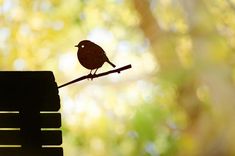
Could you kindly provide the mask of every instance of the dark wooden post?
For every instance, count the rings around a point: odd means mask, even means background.
[[[62,134],[61,130],[54,130],[61,127],[61,115],[57,112],[60,108],[60,101],[57,86],[52,72],[47,71],[29,72],[26,71],[22,72],[5,72],[0,72],[0,145],[4,145],[7,147],[0,147],[0,155],[7,156],[63,156],[63,151],[61,147],[58,146],[62,144]],[[19,145],[16,147],[12,147],[12,145]],[[42,128],[46,128],[46,130],[40,129]],[[49,129],[53,127],[53,131]],[[1,128],[8,128],[4,129]]]

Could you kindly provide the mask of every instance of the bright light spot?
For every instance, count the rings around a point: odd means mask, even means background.
[[[42,17],[38,16],[36,16],[36,15],[32,17],[30,21],[30,26],[33,28],[31,29],[38,30],[42,29],[44,25]]]
[[[152,96],[152,94],[154,86],[153,84],[147,82],[147,81],[140,80],[138,81],[137,82],[137,87],[140,92],[142,98],[147,101],[151,100]]]
[[[66,105],[63,105],[63,113],[64,113],[66,117],[65,120],[66,118],[66,123],[70,125],[74,125],[77,121],[76,119],[77,119],[74,114],[74,112],[72,112],[74,109],[75,108],[74,101],[69,98],[64,99],[64,102],[62,102]]]
[[[115,109],[112,110],[116,115],[121,117],[127,115],[128,114],[128,110],[127,105],[122,101],[126,100],[127,102],[127,100],[122,98],[118,98],[117,100],[117,104],[112,107]]]
[[[88,120],[93,120],[100,116],[101,115],[101,111],[100,108],[94,100],[87,98],[85,97],[88,97],[84,94],[82,93],[77,97],[76,102],[76,108],[74,108],[77,113],[81,114],[85,113],[86,114],[88,118],[91,118]]]
[[[14,2],[13,4],[12,0],[5,0],[2,6],[2,11],[5,12],[9,11],[13,6]]]
[[[15,70],[24,70],[25,66],[25,61],[22,59],[16,59],[14,62],[14,66]]]
[[[117,49],[119,53],[126,53],[131,51],[131,48],[129,43],[125,41],[121,41],[118,45]]]
[[[63,102],[64,103],[66,103],[66,105],[63,105],[63,112],[69,115],[71,111],[72,110],[73,110],[75,105],[74,104],[73,100],[72,100],[69,98],[65,98]]]
[[[31,32],[31,31],[28,25],[24,24],[23,23],[20,27],[19,31],[22,36],[27,37]]]
[[[95,119],[101,115],[101,111],[99,106],[95,105],[91,106],[89,108],[89,116],[93,119]],[[93,104],[95,104],[94,102]]]
[[[72,73],[75,69],[77,63],[77,59],[75,58],[77,58],[75,54],[71,53],[67,53],[62,55],[61,55],[59,59],[59,70],[60,70],[67,73],[71,72]]]
[[[109,31],[108,31],[105,29],[97,28],[90,32],[89,36],[88,34],[88,39],[94,42],[99,43],[111,43],[113,39],[113,34]]]
[[[64,23],[61,21],[57,21],[53,23],[52,24],[53,29],[57,30],[57,31],[62,29],[64,27]]]
[[[24,20],[22,19],[26,16],[25,15],[24,9],[16,5],[16,6],[13,7],[10,11],[10,16],[12,20],[19,21]]]
[[[5,28],[7,27],[3,28],[5,27],[1,28],[0,29],[0,35],[1,33],[0,37],[0,41],[3,42],[6,40],[7,40],[8,36],[9,38],[10,32],[9,28]]]
[[[42,2],[40,8],[45,11],[50,11],[51,7],[51,2],[49,1],[43,1],[43,4]]]

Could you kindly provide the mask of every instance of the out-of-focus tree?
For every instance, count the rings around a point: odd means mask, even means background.
[[[134,0],[135,5],[141,19],[140,26],[145,34],[150,41],[152,46],[152,50],[161,67],[160,77],[174,83],[177,91],[177,103],[186,113],[188,122],[183,133],[181,140],[183,144],[179,144],[179,155],[234,155],[233,144],[234,133],[226,133],[226,130],[234,130],[232,118],[235,105],[234,97],[235,93],[234,82],[234,71],[233,50],[234,44],[231,42],[232,38],[234,23],[230,20],[234,15],[234,2],[229,0],[227,1],[213,1],[195,0],[189,1],[185,0],[177,1],[147,1],[143,4],[139,0]],[[151,3],[155,3],[159,4],[152,7]],[[191,144],[188,148],[183,143]],[[170,17],[169,14],[175,14]]]
[[[101,45],[105,50],[109,58],[118,66],[131,63],[133,67],[130,71],[89,81],[85,81],[60,89],[63,119],[63,144],[65,155],[97,156],[112,155],[149,155],[153,156],[162,155],[234,155],[235,137],[235,124],[233,124],[233,115],[235,111],[234,87],[235,75],[234,68],[235,28],[234,18],[235,14],[235,1],[231,0],[136,0],[81,0],[0,0],[0,70],[52,70],[59,84],[88,73],[77,61],[75,44],[84,39],[89,39]],[[109,66],[104,65],[99,71],[109,70]]]

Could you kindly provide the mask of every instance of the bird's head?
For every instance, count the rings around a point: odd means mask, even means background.
[[[84,48],[88,46],[89,46],[90,42],[91,44],[92,42],[88,40],[82,40],[84,41],[80,41],[77,45],[74,46],[77,47],[80,49]]]

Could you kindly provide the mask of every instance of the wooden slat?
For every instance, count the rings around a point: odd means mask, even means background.
[[[62,143],[62,131],[60,130],[52,130],[54,131],[50,130],[52,131],[42,131],[42,145],[61,145]]]
[[[1,87],[0,90],[0,111],[18,111],[27,105],[38,105],[38,109],[37,107],[34,107],[41,111],[58,111],[60,108],[60,99],[58,95],[53,95],[52,94],[53,98],[49,95],[45,96],[40,100],[39,100],[35,97],[31,96],[31,98],[27,99],[32,101],[28,102],[26,99],[26,101],[22,101],[25,100],[20,98],[22,97],[16,97],[14,94],[13,96],[5,94],[1,94]],[[34,99],[35,99],[35,101],[31,100]],[[22,90],[23,92],[23,89]]]
[[[1,120],[0,124],[0,128],[20,128],[20,126],[19,113],[0,113],[0,122]]]
[[[60,107],[60,100],[58,94],[57,84],[55,82],[54,77],[52,72],[45,71],[35,72],[0,72],[0,111],[18,111],[23,109],[28,108],[38,109],[42,111],[58,111]],[[35,105],[37,107],[31,107]]]
[[[40,123],[39,123],[41,128],[60,128],[61,126],[61,114],[59,113],[41,113],[40,116]],[[20,128],[20,122],[21,124],[20,115],[19,113],[0,113],[0,128]]]
[[[55,81],[55,79],[53,75],[53,72],[51,71],[1,71],[0,74],[1,79],[4,80],[8,78],[8,77],[12,78],[13,77],[27,79],[34,79],[38,80],[36,79],[42,80],[42,79],[47,82]]]
[[[0,147],[0,155],[3,156],[29,156],[27,155],[26,155],[27,151],[22,151],[24,150],[20,147]],[[60,147],[45,147],[47,148],[42,148],[40,153],[38,153],[38,152],[33,155],[36,155],[37,153],[37,156],[63,156],[63,149]]]
[[[61,114],[59,113],[42,113],[40,114],[41,118],[41,122],[40,125],[41,123],[41,128],[60,128],[61,126]]]
[[[20,131],[18,130],[0,130],[0,145],[21,145],[22,142],[24,142],[24,139],[28,139],[22,136]],[[42,131],[41,132],[41,145],[61,145],[62,143],[62,132],[59,130],[44,130]],[[34,144],[34,142],[31,143]],[[35,140],[37,140],[36,138]]]
[[[63,149],[58,147],[59,148],[42,148],[42,156],[63,156]]]
[[[22,156],[22,151],[20,147],[0,147],[0,152],[2,156]]]

